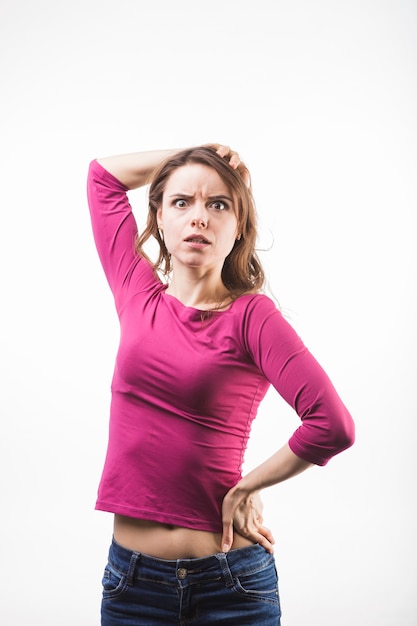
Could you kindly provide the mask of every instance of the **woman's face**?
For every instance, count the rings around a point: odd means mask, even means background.
[[[176,169],[168,179],[163,195],[162,204],[157,213],[158,223],[162,231],[166,247],[171,256],[174,272],[176,266],[182,265],[192,268],[221,272],[225,258],[230,252],[238,235],[238,223],[234,201],[229,190],[217,172],[211,167],[200,164],[188,164]]]

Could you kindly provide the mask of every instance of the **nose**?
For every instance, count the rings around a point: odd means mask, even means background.
[[[199,204],[201,203],[196,203],[191,220],[191,226],[199,228],[208,228],[208,215],[206,207]]]
[[[191,223],[193,227],[203,228],[207,228],[208,224],[208,218],[204,218],[200,217],[198,218],[192,218]]]

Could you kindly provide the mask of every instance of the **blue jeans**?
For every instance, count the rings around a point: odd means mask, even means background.
[[[274,557],[266,552],[260,544],[196,559],[163,560],[125,549],[113,540],[103,578],[102,626],[209,626],[280,626],[280,609],[277,576]]]

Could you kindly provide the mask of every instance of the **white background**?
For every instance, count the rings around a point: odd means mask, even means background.
[[[99,625],[100,581],[111,536],[111,516],[93,510],[106,444],[110,381],[118,332],[112,301],[93,246],[85,195],[86,172],[90,159],[115,153],[219,141],[238,149],[251,170],[261,224],[261,247],[271,286],[285,314],[330,375],[357,422],[357,444],[322,468],[316,468],[265,493],[266,519],[276,536],[284,626],[412,626],[417,623],[416,562],[416,343],[417,3],[412,0],[212,0],[205,2],[186,0],[97,0],[78,2],[2,0],[0,11],[1,81],[0,164],[1,192],[0,265],[1,269],[0,398],[1,561],[0,616],[2,625],[85,626]],[[299,422],[278,396],[270,392],[261,408],[246,464],[251,467],[283,444]],[[146,213],[141,193],[132,198],[140,225]]]

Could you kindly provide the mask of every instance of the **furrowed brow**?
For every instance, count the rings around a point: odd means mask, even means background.
[[[221,195],[217,195],[209,196],[208,199],[211,200],[226,200],[230,202],[233,202],[233,199],[228,196],[223,195],[219,194]]]

